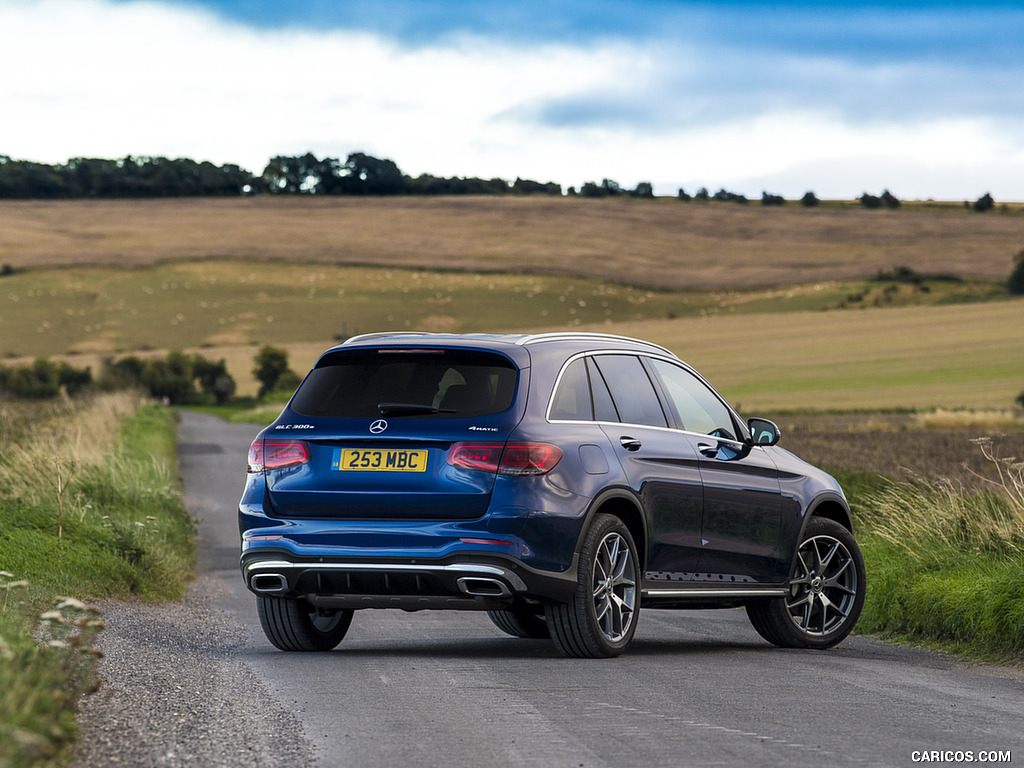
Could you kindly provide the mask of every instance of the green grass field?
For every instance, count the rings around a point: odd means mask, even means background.
[[[103,356],[178,348],[226,359],[242,394],[255,392],[251,360],[259,344],[273,344],[290,350],[292,367],[302,372],[341,335],[390,329],[446,331],[505,331],[592,330],[642,336],[666,345],[700,369],[733,401],[758,410],[934,408],[1009,408],[1024,385],[1024,301],[1009,299],[997,282],[932,280],[919,284],[874,281],[832,282],[745,291],[655,291],[588,278],[508,273],[453,272],[278,262],[243,265],[230,261],[183,261],[134,268],[76,267],[18,272],[0,278],[0,356],[11,364],[42,356],[64,357],[77,366],[91,365],[97,372]]]

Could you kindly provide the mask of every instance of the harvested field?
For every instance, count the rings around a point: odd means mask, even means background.
[[[0,203],[0,262],[15,268],[98,264],[131,267],[178,259],[291,260],[491,271],[556,272],[652,287],[703,289],[785,286],[829,280],[863,279],[902,265],[921,273],[1001,280],[1009,274],[1013,257],[1024,245],[1024,217],[1015,212],[978,215],[960,210],[930,211],[924,204],[875,212],[854,207],[784,208],[729,204],[681,203],[672,199],[642,200],[529,197],[353,198],[254,198],[234,199],[182,199],[147,201],[17,201]]]
[[[932,483],[947,481],[970,491],[992,490],[998,477],[994,466],[971,440],[983,436],[992,436],[997,457],[1024,457],[1024,421],[1007,422],[970,428],[949,426],[932,427],[919,416],[904,414],[818,414],[814,415],[785,415],[777,418],[784,436],[781,445],[808,461],[836,471],[876,474],[899,480],[924,479]]]

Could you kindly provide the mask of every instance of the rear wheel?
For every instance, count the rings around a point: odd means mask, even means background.
[[[779,647],[825,649],[842,641],[853,629],[860,615],[865,596],[866,576],[864,561],[858,545],[851,532],[835,521],[816,517],[809,522],[798,550],[787,597],[755,602],[747,606],[747,615],[756,631],[765,639]]]
[[[520,638],[545,639],[550,637],[550,632],[546,621],[543,616],[525,609],[517,609],[515,610],[488,610],[488,615],[493,623],[501,630],[509,635]]]
[[[639,609],[639,592],[637,586],[639,564],[635,546],[629,530],[617,517],[600,513],[594,519],[586,533],[581,548],[576,592],[568,603],[551,606],[547,609],[548,624],[554,644],[564,655],[572,657],[606,658],[620,655],[632,640],[637,624]]]
[[[325,611],[314,607],[303,600],[269,596],[257,596],[257,608],[262,627],[269,641],[280,650],[314,652],[331,650],[339,644],[347,632],[352,621],[353,611]]]

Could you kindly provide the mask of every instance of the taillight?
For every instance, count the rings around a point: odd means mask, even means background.
[[[447,459],[448,464],[457,467],[491,472],[505,475],[528,476],[542,475],[552,470],[562,458],[563,453],[557,446],[545,443],[531,442],[514,442],[506,445],[499,443],[457,443],[450,449]]]
[[[310,461],[310,453],[308,444],[301,440],[286,440],[257,438],[249,448],[247,472],[256,473],[266,470],[283,468],[301,465]]]
[[[552,470],[560,460],[563,454],[561,450],[556,446],[544,443],[510,443],[506,448],[503,455],[499,473],[509,475],[542,475]]]

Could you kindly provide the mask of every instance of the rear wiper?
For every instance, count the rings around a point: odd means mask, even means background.
[[[455,414],[455,409],[441,409],[430,404],[398,403],[382,402],[377,405],[379,412],[382,416],[391,415],[414,415],[425,414],[448,413]]]

